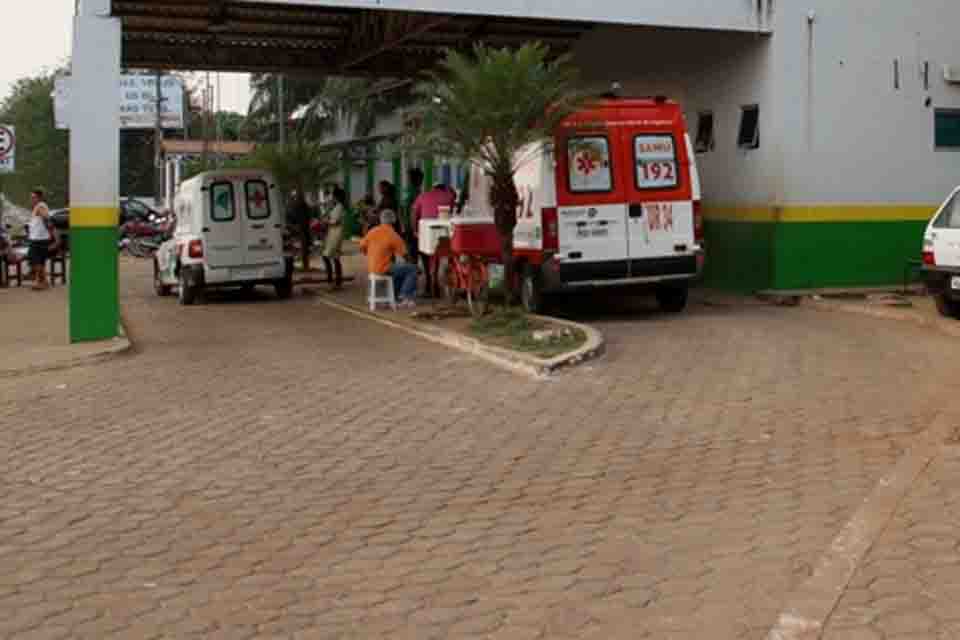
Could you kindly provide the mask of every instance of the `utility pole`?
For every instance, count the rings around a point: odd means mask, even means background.
[[[163,134],[162,119],[162,107],[163,103],[162,92],[162,80],[163,74],[161,70],[156,70],[156,90],[155,94],[156,104],[156,112],[154,138],[155,144],[155,155],[154,159],[155,173],[155,204],[158,209],[163,205],[162,201],[165,195],[164,180],[163,156],[162,147]]]
[[[278,122],[279,130],[278,141],[281,148],[285,147],[286,141],[286,129],[284,85],[284,78],[282,74],[277,74],[277,81],[278,107]]]

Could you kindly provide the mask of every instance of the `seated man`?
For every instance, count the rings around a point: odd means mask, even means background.
[[[400,306],[407,308],[415,306],[417,283],[417,271],[416,266],[408,263],[392,262],[396,258],[405,258],[408,251],[403,240],[396,232],[393,227],[397,220],[396,212],[388,209],[381,212],[379,225],[370,230],[360,243],[360,248],[367,256],[368,272],[372,274],[392,276]]]

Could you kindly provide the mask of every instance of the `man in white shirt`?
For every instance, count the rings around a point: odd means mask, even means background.
[[[44,200],[44,191],[38,188],[31,192],[31,204],[33,209],[28,228],[29,251],[28,256],[33,282],[32,289],[37,290],[43,290],[49,287],[46,270],[46,266],[52,237],[50,232],[49,209]]]

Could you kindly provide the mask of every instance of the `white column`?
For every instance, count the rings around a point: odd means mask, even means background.
[[[74,22],[69,122],[70,138],[71,271],[69,301],[69,323],[71,342],[112,338],[117,335],[119,320],[118,272],[116,240],[117,233],[119,166],[119,90],[122,28],[120,20],[110,17],[110,0],[80,0]]]

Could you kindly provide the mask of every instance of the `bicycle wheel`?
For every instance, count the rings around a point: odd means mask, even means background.
[[[486,314],[489,308],[489,275],[485,263],[473,261],[470,266],[469,277],[469,281],[467,289],[467,298],[468,306],[472,315],[477,318],[481,317]]]

